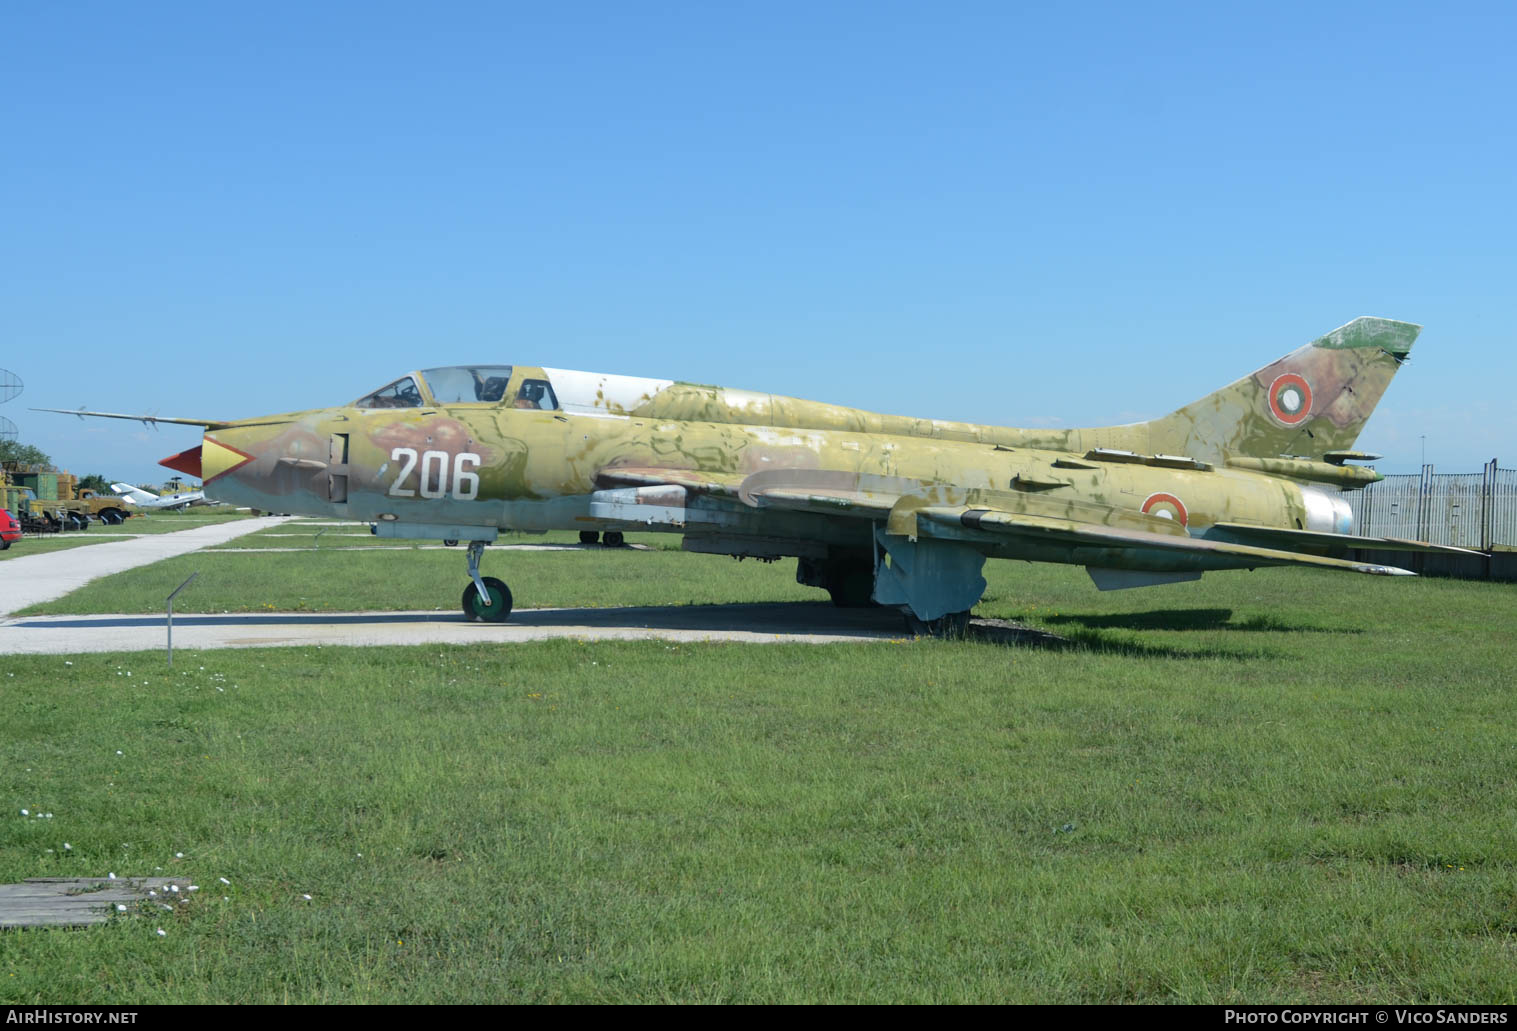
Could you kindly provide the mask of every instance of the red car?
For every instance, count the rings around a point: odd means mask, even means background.
[[[22,535],[20,524],[6,509],[0,507],[0,550],[8,549],[13,541],[20,539]]]

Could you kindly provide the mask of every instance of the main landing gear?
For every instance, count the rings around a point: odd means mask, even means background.
[[[603,536],[597,531],[580,531],[578,535],[579,543],[586,546],[602,543],[606,547],[619,548],[625,546],[624,534],[620,531],[606,531]]]
[[[479,566],[487,541],[471,541],[467,550],[468,573],[472,582],[465,589],[462,596],[462,608],[465,618],[470,621],[487,622],[505,622],[510,615],[513,600],[510,590],[504,582],[497,578],[480,576]]]

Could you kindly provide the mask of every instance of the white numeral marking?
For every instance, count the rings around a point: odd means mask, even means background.
[[[444,451],[428,450],[422,454],[420,464],[421,475],[420,480],[420,494],[423,498],[438,499],[446,497],[447,460],[448,456]]]
[[[387,493],[392,497],[416,497],[418,491],[402,486],[419,466],[419,491],[421,498],[442,499],[450,494],[448,452],[431,449],[419,454],[415,448],[396,447],[391,451],[390,459],[403,463]],[[451,496],[457,500],[466,501],[477,499],[480,487],[480,478],[477,470],[481,464],[480,455],[462,451],[454,456],[451,466]]]
[[[457,499],[466,501],[477,499],[480,483],[478,473],[464,469],[467,462],[473,469],[477,469],[482,461],[477,454],[464,452],[456,455],[453,466],[454,494]]]
[[[391,460],[402,460],[406,463],[402,467],[388,493],[392,496],[403,497],[415,497],[415,490],[402,488],[401,484],[408,478],[416,466],[418,458],[417,452],[413,449],[397,447],[391,451]]]

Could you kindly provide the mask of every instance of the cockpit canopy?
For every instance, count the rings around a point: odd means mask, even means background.
[[[421,374],[435,402],[439,404],[470,403],[497,403],[503,400],[512,374],[512,366],[480,366],[443,367],[423,370]]]
[[[502,404],[510,398],[511,407],[541,410],[558,410],[558,402],[545,373],[534,369],[517,369],[515,381],[511,365],[474,365],[426,369],[401,378],[354,402],[354,407],[370,409],[410,408],[436,404]]]

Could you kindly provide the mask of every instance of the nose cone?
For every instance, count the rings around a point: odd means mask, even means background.
[[[201,479],[202,457],[202,446],[195,447],[160,460],[158,464],[197,479]]]
[[[254,460],[255,456],[205,435],[201,448],[196,449],[199,454],[198,461],[203,481],[208,483],[217,478],[233,471]]]
[[[234,470],[255,458],[241,450],[222,443],[207,435],[200,445],[160,460],[159,464],[168,468],[203,481],[207,482]]]

